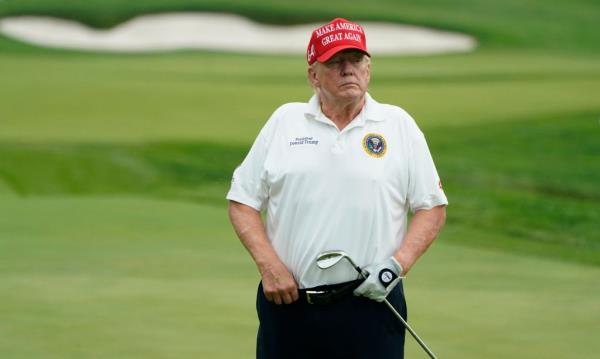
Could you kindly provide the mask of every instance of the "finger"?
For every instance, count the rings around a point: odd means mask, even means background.
[[[295,288],[292,292],[292,301],[295,301],[299,299],[299,294],[297,288]]]
[[[287,304],[291,304],[294,300],[292,294],[289,292],[285,292],[283,293],[282,294],[282,298],[284,303]]]
[[[265,297],[269,302],[273,302],[274,296],[274,292],[270,289],[264,286],[263,287],[263,292]]]
[[[299,299],[298,287],[294,280],[294,282],[288,288],[283,290],[281,293],[283,299],[286,304],[289,304]]]
[[[278,293],[274,293],[273,296],[273,300],[276,305],[280,305],[282,304],[282,300],[280,295]]]
[[[369,282],[367,281],[365,281],[359,285],[353,292],[353,293],[355,296],[359,296],[364,295],[368,288],[369,284]]]

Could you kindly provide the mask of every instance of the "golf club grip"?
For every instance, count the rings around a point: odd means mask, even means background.
[[[397,317],[403,324],[413,337],[427,353],[432,359],[437,359],[437,358],[433,353],[426,345],[418,336],[416,333],[409,325],[404,319],[397,311],[387,299],[383,300],[388,307]]]
[[[402,322],[404,326],[410,333],[413,337],[432,359],[438,359],[433,353],[419,337],[403,318],[391,304],[387,299],[383,299],[385,303],[398,319]],[[346,258],[359,274],[363,279],[367,279],[368,275],[365,275],[360,267],[353,262],[350,258],[346,256]]]
[[[363,271],[359,266],[355,266],[355,269],[359,274],[362,278],[366,280],[367,278],[367,277],[363,272]]]

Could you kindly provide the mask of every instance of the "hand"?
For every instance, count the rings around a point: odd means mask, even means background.
[[[297,300],[299,297],[297,284],[294,278],[285,265],[280,261],[272,262],[260,269],[262,279],[263,291],[267,300],[279,305],[283,303],[289,304]]]
[[[354,295],[359,296],[361,295],[380,302],[383,301],[392,290],[401,280],[400,274],[402,274],[402,267],[394,257],[391,257],[382,262],[370,265],[363,269],[363,275],[367,277],[365,281],[353,291]]]

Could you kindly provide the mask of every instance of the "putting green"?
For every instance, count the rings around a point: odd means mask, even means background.
[[[133,198],[103,198],[91,197],[18,199],[3,197],[0,208],[0,247],[0,307],[2,311],[0,351],[7,358],[99,358],[116,357],[139,358],[241,358],[253,356],[256,325],[254,297],[258,277],[252,261],[229,228],[225,207]],[[453,238],[443,235],[417,266],[406,281],[410,321],[418,332],[441,358],[591,358],[600,351],[600,345],[595,339],[595,331],[600,315],[596,309],[600,288],[595,284],[600,273],[597,268],[451,245]],[[408,357],[424,357],[412,339],[407,338]]]

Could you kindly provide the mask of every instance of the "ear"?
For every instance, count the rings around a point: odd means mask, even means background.
[[[314,88],[318,88],[319,86],[319,76],[316,70],[316,67],[312,66],[309,66],[307,72],[307,76],[309,81]]]

